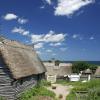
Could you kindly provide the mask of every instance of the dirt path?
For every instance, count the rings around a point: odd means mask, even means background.
[[[56,94],[57,98],[58,98],[60,94],[63,95],[63,98],[59,100],[66,100],[66,96],[70,93],[70,91],[72,88],[72,86],[66,86],[59,84],[52,84],[57,87],[55,88],[57,89],[52,89],[52,85],[51,87],[48,87],[46,88],[52,91]]]

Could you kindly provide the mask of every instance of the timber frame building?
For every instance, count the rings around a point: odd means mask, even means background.
[[[43,78],[45,78],[44,77],[46,70],[43,64],[34,50],[31,46],[28,46],[23,44],[16,41],[6,39],[2,37],[0,37],[0,96],[4,97],[8,100],[15,100],[19,94],[25,90],[26,89],[28,89],[35,85],[36,85],[37,81]]]

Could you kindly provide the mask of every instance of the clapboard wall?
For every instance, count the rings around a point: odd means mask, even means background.
[[[0,54],[0,96],[4,97],[8,99],[13,99],[15,94],[14,95],[15,91],[11,85],[11,83],[13,80],[10,75],[10,73],[9,68],[8,70],[2,59],[2,57]]]
[[[28,77],[21,78],[17,80],[18,79],[13,79],[10,71],[7,67],[5,63],[3,61],[1,56],[0,58],[0,96],[1,96],[8,100],[15,100],[21,92],[22,92],[26,89],[30,88],[37,84],[37,81],[41,78],[42,74],[28,76]]]

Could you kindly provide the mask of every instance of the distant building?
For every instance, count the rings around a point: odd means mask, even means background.
[[[75,82],[75,81],[79,81],[80,79],[80,75],[76,75],[72,74],[74,75],[68,75],[69,80]]]
[[[92,70],[88,68],[88,69],[85,70],[81,73],[87,75],[92,74]]]
[[[2,37],[0,37],[0,96],[2,96],[6,98],[8,100],[15,100],[18,95],[26,89],[28,89],[35,85],[36,85],[37,82],[45,76],[45,72],[46,70],[43,64],[32,47],[28,46],[25,45],[16,41],[12,41],[4,38]]]
[[[100,66],[98,66],[97,70],[96,68],[95,76],[98,78],[100,78]]]
[[[72,72],[72,64],[70,63],[62,63],[54,61],[50,61],[52,62],[43,62],[44,66],[45,66],[47,71],[46,74],[47,75],[56,75],[57,77],[58,78],[63,77],[65,75],[70,75]]]

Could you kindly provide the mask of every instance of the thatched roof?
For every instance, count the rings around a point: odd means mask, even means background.
[[[100,75],[100,68],[99,66],[96,70],[95,75]]]
[[[33,49],[32,47],[28,46],[27,46],[16,41],[13,41],[5,39],[1,42],[0,43],[0,53],[2,56],[4,60],[4,61],[10,70],[14,78],[17,79],[22,78],[20,77],[25,77],[30,75],[42,73],[46,71],[44,66],[40,60],[36,53]]]
[[[85,74],[89,74],[93,72],[88,68],[88,70],[87,68],[84,72]]]
[[[50,75],[57,75],[57,77],[62,77],[60,76],[68,75],[72,73],[72,64],[68,63],[60,63],[59,66],[55,66],[55,64],[51,62],[52,63],[46,62],[44,62],[44,64],[47,70],[47,73],[45,74]]]

